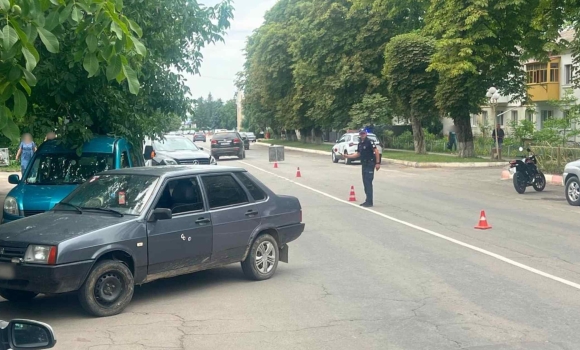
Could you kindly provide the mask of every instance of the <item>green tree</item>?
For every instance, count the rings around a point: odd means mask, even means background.
[[[231,99],[226,101],[226,102],[221,108],[221,114],[220,112],[221,120],[221,126],[226,129],[231,130],[236,129],[237,125],[237,107],[235,99]]]
[[[390,123],[392,116],[390,112],[388,99],[380,94],[374,94],[370,95],[365,95],[360,103],[354,104],[350,111],[351,122],[350,125],[351,128],[358,128],[369,125],[373,125]]]
[[[385,49],[385,58],[384,75],[388,83],[389,96],[396,114],[409,119],[412,125],[415,153],[426,153],[426,149],[424,133],[422,126],[422,120],[437,114],[437,109],[435,103],[435,92],[438,81],[437,72],[427,71],[431,58],[435,51],[435,41],[431,38],[425,37],[415,32],[394,37],[387,45]]]
[[[110,82],[110,78],[116,79],[119,65],[99,66],[93,77],[89,79],[83,64],[74,58],[89,51],[78,45],[77,40],[87,41],[84,33],[66,32],[59,34],[60,50],[58,54],[51,54],[45,50],[38,50],[42,58],[36,69],[38,73],[38,84],[30,100],[33,111],[21,122],[34,125],[35,134],[40,133],[45,129],[58,129],[60,134],[73,147],[77,147],[94,134],[109,133],[127,137],[139,145],[144,136],[155,137],[171,130],[176,119],[185,120],[192,112],[194,103],[188,96],[189,92],[182,73],[198,74],[201,61],[200,49],[206,44],[221,40],[232,15],[232,8],[229,0],[212,7],[205,7],[191,0],[124,0],[123,13],[134,21],[143,33],[140,41],[148,48],[146,56],[142,59],[136,54],[126,55],[128,62],[133,62],[140,81],[139,95],[132,94],[130,85]],[[115,58],[123,45],[111,49]],[[100,35],[96,43],[99,48],[104,44]]]
[[[535,20],[541,0],[524,1],[512,0],[495,0],[487,2],[474,2],[470,0],[433,0],[426,16],[426,25],[425,32],[436,37],[436,51],[432,59],[431,69],[439,72],[440,78],[436,99],[442,113],[453,118],[457,131],[459,157],[474,157],[473,136],[470,121],[470,115],[479,112],[480,106],[484,104],[486,91],[491,86],[495,86],[506,96],[511,95],[515,98],[526,102],[526,76],[520,63],[528,57],[547,59],[545,31],[539,28]]]
[[[115,79],[119,84],[127,79],[129,92],[136,95],[139,91],[139,82],[134,68],[147,53],[144,44],[137,38],[142,36],[142,30],[139,25],[123,13],[123,2],[119,0],[86,0],[82,1],[64,0],[0,0],[0,79],[0,132],[14,140],[18,139],[19,131],[17,123],[26,116],[29,105],[26,95],[31,96],[36,85],[40,85],[42,59],[48,56],[56,56],[62,53],[63,40],[69,40],[76,49],[74,54],[66,57],[67,65],[80,65],[86,78],[90,78],[98,74],[99,70],[104,68],[116,74],[108,74],[106,83]]]

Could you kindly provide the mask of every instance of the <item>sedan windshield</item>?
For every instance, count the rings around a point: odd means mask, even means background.
[[[159,177],[142,175],[99,175],[92,178],[72,193],[61,202],[58,209],[63,210],[98,210],[127,215],[139,215],[142,211],[148,200],[151,196]]]
[[[25,181],[27,184],[40,185],[56,185],[79,184],[83,183],[95,174],[107,170],[114,168],[114,163],[113,154],[99,153],[84,153],[79,156],[75,153],[40,154],[36,157],[27,174]]]
[[[160,151],[176,151],[183,150],[198,151],[199,149],[193,142],[188,139],[179,137],[169,137],[162,141],[154,141],[154,149]]]

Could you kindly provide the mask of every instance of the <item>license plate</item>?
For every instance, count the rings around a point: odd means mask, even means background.
[[[229,140],[228,142],[222,142],[219,144],[224,145],[229,145],[230,144]]]
[[[15,274],[14,267],[10,264],[0,264],[0,279],[9,280],[10,280],[15,278]]]

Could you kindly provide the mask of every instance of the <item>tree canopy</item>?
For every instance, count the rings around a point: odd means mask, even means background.
[[[183,73],[197,74],[202,60],[200,49],[207,44],[222,40],[233,14],[231,0],[225,0],[213,7],[206,7],[193,0],[35,0],[0,0],[0,15],[5,3],[13,5],[7,12],[13,11],[15,3],[29,3],[37,6],[31,15],[44,17],[44,22],[22,17],[22,27],[31,29],[29,45],[24,41],[14,43],[37,53],[35,68],[29,64],[30,55],[20,48],[21,57],[12,62],[23,67],[20,80],[11,80],[17,88],[31,79],[23,69],[33,68],[35,86],[31,89],[24,114],[21,106],[6,99],[6,106],[14,112],[15,126],[39,136],[55,128],[67,143],[78,147],[95,133],[109,133],[127,137],[139,144],[143,136],[156,136],[169,130],[177,118],[184,121],[193,109],[193,100],[185,83]],[[32,41],[35,26],[40,39]],[[12,137],[19,135],[16,127],[14,133],[3,133]],[[52,35],[39,35],[46,30]],[[22,16],[28,12],[22,7]]]

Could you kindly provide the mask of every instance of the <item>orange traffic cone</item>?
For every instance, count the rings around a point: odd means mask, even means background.
[[[483,230],[490,229],[493,228],[488,224],[485,212],[486,211],[482,210],[480,216],[479,222],[477,226],[475,226],[475,229],[479,229]]]
[[[297,169],[296,177],[299,177],[297,178],[301,177],[301,173],[299,167]]]
[[[278,164],[276,161],[274,164],[274,168],[278,168]]]
[[[349,198],[349,202],[355,202],[356,200],[355,192],[354,187],[355,186],[351,186],[350,194]]]

